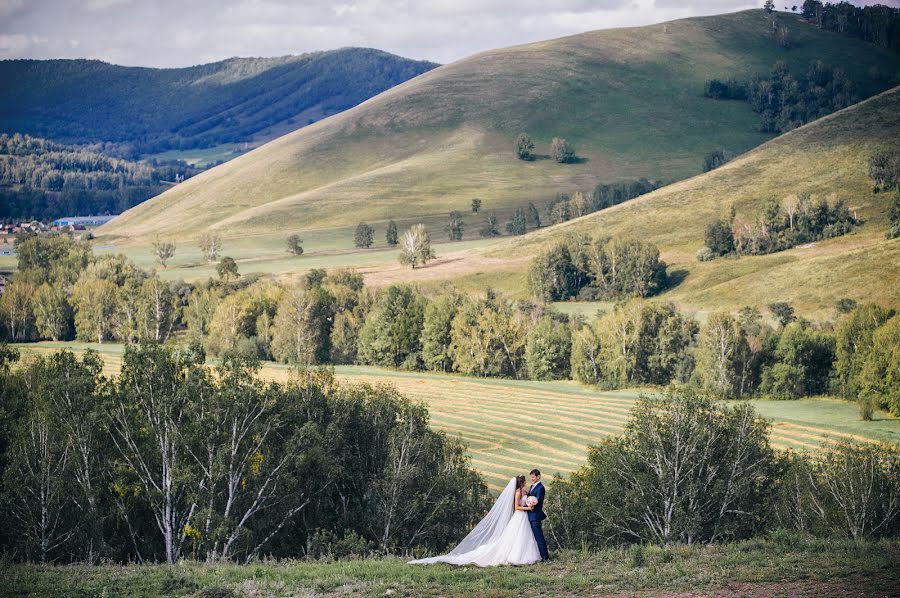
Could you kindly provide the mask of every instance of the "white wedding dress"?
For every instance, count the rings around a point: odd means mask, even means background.
[[[514,477],[507,485],[489,512],[461,542],[448,554],[434,557],[410,561],[410,564],[430,564],[443,562],[455,565],[474,565],[482,567],[502,565],[526,565],[541,561],[540,553],[529,523],[526,511],[514,511],[515,503],[516,480]]]

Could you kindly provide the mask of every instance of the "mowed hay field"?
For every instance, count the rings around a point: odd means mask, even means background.
[[[570,381],[542,382],[470,378],[464,376],[395,371],[356,366],[339,366],[334,369],[339,380],[352,383],[391,384],[412,400],[424,403],[428,407],[433,426],[461,439],[467,445],[473,464],[485,477],[491,490],[497,493],[513,475],[523,474],[538,466],[549,478],[574,471],[585,463],[588,446],[622,432],[633,406],[642,394],[654,394],[654,389],[604,392]],[[823,443],[846,440],[900,444],[900,421],[878,412],[876,421],[860,422],[855,404],[833,399],[822,398],[794,401],[751,400],[760,415],[772,421],[772,443],[775,448],[809,452],[819,451]],[[105,361],[105,374],[114,376],[120,369],[124,346],[116,344],[99,346],[80,343],[45,343],[17,346],[24,354],[46,354],[63,347],[78,352],[91,348],[99,350]],[[266,362],[260,373],[268,379],[283,381],[290,378],[291,368]]]

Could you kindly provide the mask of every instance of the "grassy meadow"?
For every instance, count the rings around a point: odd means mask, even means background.
[[[892,193],[874,193],[868,177],[868,158],[879,149],[900,150],[900,87],[788,133],[711,172],[673,184],[622,204],[483,249],[485,256],[510,260],[533,255],[570,235],[605,235],[641,239],[656,244],[679,282],[656,298],[703,312],[720,309],[735,310],[743,305],[763,306],[774,301],[787,301],[807,317],[831,319],[835,300],[846,297],[889,305],[900,305],[900,240],[885,240],[886,212]],[[843,200],[864,223],[851,234],[767,255],[717,259],[700,263],[694,256],[703,244],[705,227],[718,217],[727,218],[732,206],[752,221],[770,198],[781,198],[807,192],[815,199]],[[520,267],[498,265],[502,272],[500,290],[521,295],[526,283],[526,270]]]
[[[480,218],[462,208],[469,226],[465,241],[436,244],[437,260],[414,271],[398,265],[395,252],[383,246],[384,223],[375,222],[377,247],[368,251],[352,249],[353,226],[300,231],[308,254],[298,258],[287,256],[284,245],[286,231],[224,235],[224,254],[235,257],[242,273],[274,274],[289,280],[311,268],[353,267],[364,273],[368,286],[412,281],[427,290],[453,285],[465,292],[480,292],[490,286],[517,300],[528,297],[526,274],[529,261],[538,252],[571,234],[594,235],[601,234],[646,240],[657,245],[677,283],[654,300],[671,301],[702,319],[711,311],[754,305],[761,308],[774,301],[790,301],[800,315],[821,320],[833,319],[835,300],[846,297],[889,305],[900,305],[900,241],[884,239],[889,193],[874,193],[867,175],[869,158],[876,150],[897,148],[900,134],[900,87],[774,139],[712,172],[675,183],[631,201],[562,224],[534,231],[524,236],[489,240],[474,238]],[[702,244],[706,225],[717,217],[727,217],[732,206],[752,221],[770,198],[780,198],[808,192],[814,200],[844,201],[863,223],[850,234],[767,255],[717,259],[701,263],[694,258]],[[161,272],[164,278],[202,279],[214,274],[214,267],[204,263],[191,241],[181,243],[169,267]],[[98,252],[121,251],[143,266],[153,266],[149,241],[138,239],[99,242]],[[564,312],[592,315],[597,311],[593,304],[565,303],[559,305]],[[426,220],[439,229],[446,215],[431,214]],[[436,242],[446,238],[442,231],[433,235]],[[414,220],[397,220],[401,229]]]
[[[590,191],[597,184],[645,177],[669,182],[700,173],[703,155],[718,146],[740,154],[773,137],[755,130],[758,118],[747,103],[715,101],[701,97],[705,80],[715,77],[745,78],[769,71],[776,61],[785,60],[796,73],[804,73],[813,58],[846,69],[867,93],[890,87],[900,65],[897,55],[854,39],[808,26],[798,15],[778,14],[780,21],[790,27],[796,46],[787,52],[771,38],[771,22],[761,9],[716,16],[686,19],[643,27],[595,31],[554,40],[484,52],[428,72],[347,111],[291,133],[198,176],[133,209],[100,230],[106,236],[149,240],[158,234],[181,242],[212,228],[228,236],[267,234],[279,236],[323,229],[346,229],[362,220],[378,223],[402,217],[422,218],[455,210],[467,211],[472,197],[482,198],[485,210],[525,206],[529,200],[543,203],[559,192]],[[551,139],[558,136],[572,141],[581,160],[562,166],[546,158]],[[523,162],[513,154],[513,140],[520,131],[528,131],[536,141],[538,160]]]
[[[634,404],[642,394],[653,394],[653,389],[602,391],[570,381],[544,382],[464,377],[458,375],[400,371],[358,366],[335,366],[336,377],[345,382],[394,385],[406,396],[427,406],[434,427],[462,440],[467,446],[474,467],[482,472],[492,492],[499,492],[510,478],[539,466],[551,479],[557,474],[568,474],[585,463],[587,447],[622,432]],[[776,448],[815,453],[824,443],[846,440],[900,444],[900,421],[881,411],[871,423],[859,420],[856,404],[825,397],[792,401],[750,400],[759,414],[771,421],[771,442]],[[112,343],[104,344],[42,342],[16,346],[25,354],[45,354],[64,347],[78,352],[91,348],[99,351],[104,359],[106,375],[116,375],[120,368],[125,345]],[[292,375],[289,367],[266,361],[260,374],[267,379],[285,381]]]
[[[553,561],[524,567],[497,567],[491,568],[407,565],[404,559],[392,558],[321,562],[298,561],[262,562],[246,566],[183,561],[174,566],[156,565],[41,566],[0,564],[0,596],[15,596],[87,598],[117,596],[137,598],[190,596],[201,598],[312,596],[332,597],[339,596],[489,596],[495,598],[529,595],[552,596],[617,596],[636,595],[739,596],[755,597],[812,595],[819,596],[850,595],[890,596],[900,587],[900,572],[895,565],[900,557],[900,545],[896,541],[868,542],[806,540],[798,536],[777,534],[773,538],[710,546],[682,546],[589,552],[556,552]]]
[[[141,156],[141,159],[148,160],[154,159],[159,161],[180,160],[194,166],[205,167],[212,165],[220,161],[226,161],[231,159],[240,153],[241,144],[237,143],[228,143],[205,148],[199,148],[184,150],[170,150]]]

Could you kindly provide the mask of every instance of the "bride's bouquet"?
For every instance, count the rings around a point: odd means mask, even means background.
[[[523,499],[524,501],[524,506],[533,507],[537,505],[538,501],[537,497],[533,496],[527,496]]]

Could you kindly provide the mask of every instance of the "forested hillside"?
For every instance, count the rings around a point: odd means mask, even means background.
[[[29,136],[0,134],[0,219],[33,219],[48,220],[71,215],[87,215],[116,214],[160,193],[169,187],[199,172],[197,168],[175,161],[164,163],[136,161],[111,157],[104,154],[104,145],[71,146]]]
[[[372,49],[349,48],[332,51],[271,58],[238,58],[186,68],[161,69],[117,66],[94,60],[0,60],[0,132],[28,134],[70,144],[116,142],[120,158],[175,149],[201,148],[226,143],[252,141],[259,137],[272,138],[353,106],[385,90],[437,66],[431,62],[410,60]]]

